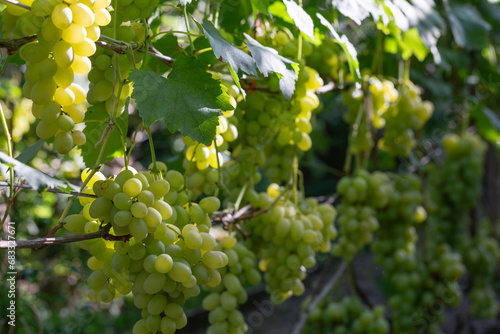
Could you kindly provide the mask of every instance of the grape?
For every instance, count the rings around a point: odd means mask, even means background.
[[[54,59],[60,70],[70,66],[74,59],[74,52],[72,46],[68,42],[61,40],[56,43],[53,48]],[[70,80],[73,81],[73,79]]]
[[[67,154],[73,147],[73,139],[70,133],[66,132],[61,132],[56,135],[54,141],[54,146],[55,150],[61,154]]]
[[[134,217],[139,218],[143,218],[147,215],[148,211],[148,209],[147,205],[141,202],[136,202],[132,204],[130,208],[130,211]]]
[[[131,197],[135,197],[141,192],[142,188],[142,182],[135,178],[132,178],[128,180],[123,184],[123,192],[127,194],[127,195]]]
[[[126,226],[131,223],[132,217],[132,216],[129,211],[118,211],[114,216],[114,224],[116,224],[118,226]]]
[[[54,8],[51,14],[52,23],[53,23],[56,28],[63,30],[69,27],[71,24],[73,20],[73,15],[71,9],[65,4],[59,4],[54,7]]]
[[[80,25],[84,27],[88,27],[92,25],[94,22],[94,12],[86,5],[82,3],[72,3],[70,6],[71,11],[73,15],[73,22]]]
[[[64,220],[65,224],[63,225],[65,229],[77,234],[84,234],[84,227],[88,220],[82,215],[78,214],[68,215]]]
[[[167,203],[161,200],[159,200],[154,203],[153,203],[152,207],[154,208],[160,213],[162,220],[165,220],[171,217],[173,212],[171,206]]]
[[[173,261],[171,257],[167,254],[161,254],[156,258],[154,266],[156,270],[160,273],[167,273],[172,269],[173,265]]]
[[[39,66],[38,67],[38,72],[41,78],[42,77],[52,77],[56,74],[57,70],[57,65],[54,60],[55,59],[49,58],[47,58],[40,62]]]
[[[93,201],[90,207],[89,212],[90,216],[96,219],[101,217],[107,214],[111,208],[112,204],[113,203],[109,200],[103,197],[98,197],[97,199]]]
[[[174,261],[172,267],[168,272],[169,277],[175,281],[178,282],[184,282],[188,280],[191,275],[191,271],[189,267],[185,264],[181,262],[178,262]]]
[[[124,193],[121,192],[116,194],[113,198],[113,202],[116,207],[120,210],[126,210],[128,211],[132,205],[132,201],[128,195]],[[117,184],[116,180],[115,178],[115,181]]]
[[[149,190],[154,194],[154,198],[160,199],[161,198],[165,196],[168,192],[170,188],[170,184],[165,180],[156,180],[150,184]]]
[[[31,96],[31,100],[35,103],[40,104],[44,104],[49,103],[53,96],[56,90],[56,86],[55,82],[51,79],[42,79],[34,84],[32,88],[30,96]]]
[[[214,212],[218,210],[219,209],[221,204],[219,199],[215,197],[207,197],[203,199],[202,199],[199,204],[205,212],[209,213],[209,214]]]

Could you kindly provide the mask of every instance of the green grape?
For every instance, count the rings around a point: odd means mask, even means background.
[[[184,178],[182,174],[177,171],[173,170],[168,170],[165,176],[165,180],[169,183],[172,188],[173,189],[178,190],[184,187]]]
[[[84,234],[84,227],[87,222],[87,220],[83,215],[77,214],[67,216],[64,220],[65,224],[63,225],[65,229],[77,234]]]
[[[73,139],[70,133],[66,132],[61,132],[56,135],[54,141],[54,146],[55,150],[61,154],[67,154],[73,147]]]
[[[135,178],[131,178],[126,181],[125,182],[122,187],[123,192],[129,196],[130,197],[136,197],[141,191],[143,187],[141,181]]]
[[[218,210],[219,209],[221,204],[219,199],[215,197],[207,197],[203,199],[202,199],[199,204],[202,209],[206,212],[210,214]]]
[[[72,130],[74,126],[74,122],[69,116],[65,115],[60,115],[57,119],[57,125],[61,131],[66,132],[68,132]]]
[[[144,291],[149,294],[156,294],[161,291],[166,282],[166,277],[164,274],[158,273],[151,273],[146,279],[144,282],[143,287]]]
[[[143,218],[147,215],[148,211],[148,209],[147,205],[141,202],[136,202],[132,204],[130,208],[130,211],[133,216],[137,218]]]
[[[89,212],[90,216],[97,219],[107,214],[111,208],[113,203],[109,200],[103,197],[98,197],[97,199],[93,201],[90,207]]]
[[[86,5],[82,3],[72,3],[70,6],[71,11],[73,15],[73,22],[82,26],[85,27],[91,26],[94,22],[94,13],[91,8],[90,8]]]
[[[191,270],[190,270],[189,266],[181,262],[174,261],[172,267],[168,272],[168,276],[173,280],[177,282],[181,282],[181,283],[186,281],[190,278],[191,274]]]
[[[161,254],[156,258],[154,266],[156,270],[160,273],[167,273],[172,269],[173,265],[173,261],[171,257],[167,254]]]
[[[144,220],[146,223],[148,227],[153,228],[157,227],[161,222],[162,221],[162,217],[160,213],[154,208],[153,207],[149,207],[146,215],[144,218]]]
[[[150,191],[154,194],[154,198],[159,199],[164,197],[168,192],[170,188],[170,184],[165,180],[160,180],[162,179],[154,181],[150,184],[149,191]]]
[[[138,240],[142,240],[147,237],[148,231],[148,227],[144,220],[140,218],[132,218],[132,220],[129,225],[130,234],[135,238]]]
[[[73,63],[74,57],[74,52],[72,46],[68,42],[61,40],[56,43],[53,47],[53,56],[56,63],[60,71],[64,71],[64,69],[69,67]],[[56,73],[54,77],[55,81],[57,76],[61,77],[64,75]],[[69,86],[70,82],[68,85],[64,86],[65,87]],[[73,80],[71,78],[71,83]]]
[[[137,197],[138,201],[145,204],[148,207],[152,206],[155,201],[155,195],[149,190],[142,190]]]

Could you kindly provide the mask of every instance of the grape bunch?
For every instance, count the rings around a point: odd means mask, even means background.
[[[218,168],[223,168],[225,160],[223,157],[222,151],[229,157],[228,144],[238,138],[238,130],[231,120],[235,110],[223,111],[223,115],[219,117],[219,123],[216,129],[216,136],[210,145],[205,145],[194,140],[186,136],[182,138],[186,147],[185,154],[185,159],[183,165],[186,169],[187,181],[187,189],[194,199],[202,194],[210,195],[214,193],[219,179],[219,173]],[[232,98],[232,104],[236,106],[236,100]]]
[[[409,81],[402,88],[397,102],[390,105],[386,112],[382,115],[385,120],[385,130],[382,138],[379,142],[379,147],[384,150],[388,151],[394,155],[406,157],[410,155],[411,151],[416,145],[414,130],[420,130],[431,116],[434,108],[433,104],[429,101],[423,101],[420,96],[422,90]]]
[[[493,286],[495,279],[495,275],[500,259],[500,246],[497,240],[490,236],[492,227],[490,221],[483,221],[475,235],[464,238],[460,247],[461,253],[463,257],[464,263],[471,278],[472,284],[472,288],[469,295],[471,306],[471,314],[478,318],[495,318],[498,314],[500,305],[495,299],[495,294]]]
[[[480,192],[486,146],[478,135],[467,133],[461,136],[454,134],[449,134],[442,138],[442,143],[446,156],[442,166],[429,165],[429,194],[428,198],[429,216],[429,222],[433,237],[437,239],[436,242],[447,242],[454,248],[458,246],[462,233],[466,232],[470,222],[469,211],[475,206]]]
[[[259,194],[258,202],[261,208],[269,208],[267,212],[246,222],[243,228],[251,235],[246,240],[247,247],[260,257],[259,269],[265,273],[264,278],[267,284],[266,289],[270,294],[272,302],[278,304],[282,302],[293,295],[302,295],[304,291],[304,286],[302,282],[306,276],[306,269],[316,265],[315,251],[328,252],[330,249],[330,241],[336,237],[337,233],[333,224],[336,214],[335,208],[328,204],[319,204],[313,199],[308,200],[302,211],[291,200],[284,198],[277,199],[280,195],[280,190],[277,184],[272,184],[265,193]],[[276,202],[271,208],[270,204],[276,200]]]
[[[325,333],[332,334],[345,334],[349,333],[358,334],[384,334],[389,333],[389,324],[384,316],[385,312],[385,307],[378,305],[371,309],[362,304],[360,300],[356,297],[346,296],[339,301],[335,301],[331,298],[323,301],[315,308],[310,313],[307,323],[302,332],[313,334]],[[306,308],[311,300],[305,299],[301,308]]]
[[[390,181],[387,175],[381,172],[375,172],[371,174],[364,170],[359,169],[355,171],[353,177],[345,177],[340,180],[337,186],[337,190],[342,198],[342,202],[338,208],[339,217],[338,221],[340,228],[340,237],[338,243],[334,246],[333,253],[350,261],[360,249],[374,240],[374,232],[378,230],[379,226],[379,222],[376,214],[378,210],[387,206],[392,189]]]
[[[216,287],[211,289],[211,293],[204,298],[202,305],[204,309],[209,311],[209,319],[210,325],[207,330],[207,334],[244,333],[247,331],[247,326],[244,320],[243,314],[238,310],[239,305],[245,303],[248,297],[243,284],[255,285],[259,284],[261,280],[260,272],[256,268],[256,258],[254,253],[247,249],[243,243],[237,241],[234,236],[227,235],[222,238],[215,249],[223,251],[228,256],[228,265],[220,270],[222,278],[222,284]]]
[[[84,206],[82,213],[68,216],[64,220],[66,229],[77,234],[97,232],[100,228],[109,228],[110,239],[91,239],[77,243],[80,247],[89,251],[91,255],[87,263],[92,272],[87,281],[90,300],[108,302],[119,296],[132,292],[134,296],[134,305],[140,309],[142,318],[135,324],[132,332],[136,334],[149,333],[172,333],[186,325],[187,319],[182,307],[186,300],[199,294],[201,284],[213,288],[221,284],[221,269],[230,263],[227,253],[216,248],[216,239],[208,232],[211,226],[210,215],[220,207],[219,198],[207,197],[197,203],[188,203],[189,199],[182,191],[184,179],[181,173],[171,170],[165,172],[165,179],[158,178],[149,171],[136,173],[133,168],[125,169],[113,178],[107,179],[99,172],[92,175],[87,169],[82,174],[82,179],[89,179],[86,194],[94,194],[98,197],[80,197],[81,202]]]
[[[100,27],[109,24],[111,18],[107,8],[110,4],[110,0],[101,0],[90,3],[82,1],[73,1],[69,2],[45,0],[34,0],[31,5],[31,11],[20,16],[18,20],[23,28],[22,35],[37,34],[37,41],[21,46],[19,53],[20,57],[26,61],[25,80],[23,87],[23,92],[25,96],[33,101],[32,111],[34,116],[40,120],[36,128],[37,136],[43,139],[48,139],[54,137],[54,147],[60,154],[66,154],[75,146],[82,146],[86,140],[85,135],[75,128],[75,124],[83,122],[85,113],[84,108],[81,104],[86,100],[86,92],[83,87],[73,81],[75,74],[87,74],[92,66],[89,57],[97,51],[95,43],[100,35]],[[30,21],[24,23],[23,17]]]

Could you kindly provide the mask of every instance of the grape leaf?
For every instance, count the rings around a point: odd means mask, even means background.
[[[31,146],[23,151],[23,152],[16,157],[17,160],[23,163],[28,164],[37,154],[45,141],[44,139],[39,139],[36,143]]]
[[[471,110],[471,117],[475,120],[478,132],[480,134],[487,140],[498,147],[500,146],[500,117],[490,109],[484,106],[478,104]]]
[[[243,73],[250,74],[257,76],[258,75],[255,63],[251,56],[229,43],[217,30],[210,21],[204,18],[203,21],[203,29],[205,34],[209,40],[216,58],[229,63],[229,69],[233,78],[233,79],[242,92],[244,92],[240,85],[239,78]]]
[[[244,33],[247,46],[260,72],[266,77],[271,73],[276,73],[280,75],[279,85],[283,94],[287,99],[291,98],[295,89],[295,82],[297,78],[296,67],[295,63],[279,55],[276,50],[262,45],[252,38],[248,34]]]
[[[86,126],[83,131],[86,136],[86,142],[82,148],[82,154],[84,162],[87,167],[91,167],[96,165],[97,159],[101,150],[102,146],[101,140],[108,124],[109,119],[109,115],[106,110],[104,104],[100,103],[91,107],[86,113],[85,118]],[[117,118],[109,136],[102,159],[99,163],[104,163],[124,154],[125,140],[127,134],[128,124],[128,113],[124,112],[121,116]],[[97,142],[100,144],[96,147]]]
[[[16,159],[10,157],[6,154],[0,151],[0,164],[3,164],[14,167],[14,171],[17,177],[24,179],[30,186],[39,191],[42,191],[48,188],[59,188],[63,190],[78,190],[78,187],[75,186],[68,183],[51,177],[34,168],[31,167],[21,162]]]
[[[380,6],[373,0],[332,0],[332,6],[345,16],[353,20],[356,24],[361,25],[361,22],[371,14],[376,22],[381,16],[384,22],[387,22],[387,17]]]
[[[172,133],[178,130],[184,135],[206,145],[210,145],[216,133],[216,127],[218,123],[218,116],[222,115],[221,110],[229,110],[233,109],[229,101],[229,97],[221,85],[220,81],[214,79],[206,70],[206,65],[193,57],[179,57],[174,63],[172,70],[166,78],[152,72],[140,70],[132,70],[128,79],[134,82],[134,89],[132,94],[140,114],[147,125],[157,121],[164,121]]]
[[[267,0],[251,0],[251,4],[254,18],[254,21],[259,13],[260,12],[267,16],[269,16],[268,8],[269,4],[269,1]]]
[[[321,24],[328,28],[331,33],[334,37],[336,41],[342,48],[347,58],[349,69],[353,77],[358,83],[361,81],[361,77],[359,69],[359,63],[357,57],[357,52],[352,43],[348,39],[346,35],[339,36],[332,26],[321,14],[317,13],[316,15],[320,20]]]
[[[307,12],[301,7],[292,0],[282,0],[286,6],[287,12],[294,22],[298,29],[306,35],[312,40],[314,40],[314,25],[313,21]]]
[[[463,4],[465,5],[446,6],[446,9],[450,27],[455,41],[459,47],[468,49],[469,50],[481,50],[489,44],[489,33],[491,29],[491,25],[483,19],[481,15],[476,8],[469,4]]]

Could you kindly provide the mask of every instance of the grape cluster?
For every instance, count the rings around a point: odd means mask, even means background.
[[[497,240],[491,237],[491,225],[488,221],[484,221],[474,236],[464,238],[460,247],[461,253],[463,255],[464,263],[472,280],[472,288],[469,295],[471,306],[471,314],[478,318],[495,318],[499,311],[499,303],[495,299],[495,293],[493,287],[495,280],[495,275],[500,259],[500,246]]]
[[[88,94],[88,102],[96,107],[100,106],[104,107],[108,114],[113,114],[116,118],[123,113],[126,101],[132,91],[132,83],[126,80],[131,70],[142,62],[143,54],[135,51],[131,51],[123,55],[119,55],[108,49],[99,48],[91,58],[93,66],[88,75],[88,78],[90,82]],[[127,43],[129,43],[137,41],[136,31],[129,25],[123,25],[116,28],[116,38]],[[102,31],[103,35],[111,37],[113,33],[113,28],[108,28]]]
[[[371,174],[364,170],[355,170],[353,177],[345,177],[340,180],[337,186],[337,190],[342,198],[342,203],[338,206],[339,217],[338,221],[340,228],[340,237],[338,242],[333,249],[333,254],[344,257],[347,261],[351,260],[360,249],[364,246],[371,243],[374,237],[374,232],[378,230],[379,226],[379,222],[376,215],[378,209],[384,208],[388,204],[391,191],[391,185],[388,176],[381,172],[375,172]]]
[[[69,2],[46,0],[34,0],[31,5],[31,11],[20,16],[17,22],[23,22],[23,18],[33,21],[22,23],[22,35],[29,34],[37,34],[37,41],[22,46],[19,53],[20,57],[26,61],[25,82],[23,86],[23,92],[25,96],[33,101],[32,113],[40,120],[36,128],[37,135],[44,140],[54,137],[54,148],[61,154],[67,153],[75,146],[82,146],[86,140],[85,135],[80,131],[75,129],[75,124],[81,123],[84,119],[84,108],[80,104],[86,100],[86,93],[83,87],[74,82],[74,74],[86,74],[90,71],[91,65],[90,56],[96,52],[95,42],[100,36],[100,27],[109,24],[111,18],[107,8],[110,4],[110,0],[101,0],[92,2],[76,1]]]
[[[429,166],[429,198],[428,205],[430,214],[429,221],[434,237],[439,241],[447,242],[453,247],[457,247],[462,234],[466,232],[470,223],[469,212],[475,205],[479,195],[483,170],[482,168],[486,150],[486,146],[478,135],[467,133],[461,136],[454,134],[448,134],[441,140],[446,156],[442,165],[438,167],[434,165]]]
[[[345,334],[349,333],[358,334],[384,334],[389,333],[389,324],[384,317],[385,309],[383,306],[376,306],[372,309],[367,308],[358,298],[347,296],[338,301],[331,300],[324,300],[315,308],[311,312],[309,316],[308,321],[302,332],[314,334],[324,333],[331,334]],[[302,305],[303,309],[308,306],[309,301],[307,298]]]
[[[325,39],[321,45],[315,46],[313,50],[309,56],[307,56],[307,63],[312,67],[316,69],[323,77],[327,77],[333,79],[333,81],[338,82],[340,78],[339,77],[339,73],[342,73],[342,65],[345,61],[344,55],[339,45],[334,41],[330,39]]]
[[[184,165],[187,175],[187,188],[190,194],[195,198],[203,194],[209,195],[213,194],[216,188],[219,177],[218,167],[223,168],[225,161],[221,152],[225,152],[229,157],[228,144],[238,138],[238,129],[232,119],[235,110],[228,111],[223,111],[223,115],[219,117],[219,123],[216,129],[216,135],[210,146],[205,145],[194,140],[189,137],[182,137],[186,147]],[[236,104],[235,99],[232,97],[232,105]]]
[[[206,333],[211,334],[244,333],[247,331],[247,326],[244,320],[243,314],[238,310],[239,305],[243,304],[248,298],[244,285],[246,283],[253,285],[259,284],[261,280],[260,272],[256,268],[256,258],[254,253],[247,249],[243,243],[235,241],[237,239],[229,235],[222,238],[215,249],[223,251],[228,256],[228,265],[220,270],[222,278],[222,284],[212,289],[212,292],[204,298],[202,305],[204,309],[209,311],[209,319],[210,325]]]
[[[302,282],[306,276],[306,269],[313,267],[316,263],[315,252],[319,250],[327,253],[330,249],[330,241],[336,237],[337,232],[333,224],[336,214],[335,210],[330,204],[319,204],[313,199],[309,199],[304,206],[299,208],[291,201],[285,198],[276,199],[280,196],[280,189],[276,184],[272,184],[265,193],[260,193],[258,201],[260,208],[270,208],[267,212],[248,221],[243,227],[248,232],[250,236],[246,241],[248,248],[256,253],[260,258],[259,267],[261,271],[265,272],[264,277],[267,284],[266,289],[270,294],[273,303],[279,304],[293,295],[302,295],[304,291],[304,286]],[[271,208],[270,205],[274,200],[278,200]]]
[[[79,198],[84,206],[81,214],[66,216],[64,228],[78,234],[97,232],[102,226],[108,227],[112,240],[94,239],[78,242],[79,246],[89,251],[92,256],[88,261],[88,266],[93,271],[86,282],[91,289],[89,294],[90,300],[108,302],[119,296],[132,292],[134,296],[134,305],[142,310],[142,318],[135,324],[132,332],[136,334],[149,333],[172,333],[186,325],[187,319],[182,307],[186,300],[199,294],[201,284],[213,288],[221,284],[221,269],[230,263],[227,253],[216,248],[216,239],[208,232],[211,226],[210,215],[220,207],[220,200],[214,197],[206,197],[198,203],[188,203],[188,197],[182,190],[185,181],[181,173],[171,170],[165,172],[165,179],[159,179],[149,171],[136,173],[131,167],[124,170],[111,179],[107,179],[99,172],[93,174],[89,181],[86,193],[95,194],[98,198],[84,197]],[[91,173],[87,170],[82,173],[82,179],[87,179]]]
[[[402,88],[397,103],[392,103],[382,117],[385,119],[385,129],[383,137],[379,142],[379,147],[384,150],[389,151],[392,155],[409,156],[416,143],[414,134],[414,130],[421,130],[433,112],[434,107],[432,103],[428,101],[423,101],[420,96],[422,90],[409,81]]]

